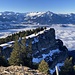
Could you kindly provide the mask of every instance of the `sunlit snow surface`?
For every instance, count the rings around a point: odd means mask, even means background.
[[[31,16],[29,17],[36,16],[37,14],[38,17],[45,13],[46,12],[38,12],[34,13],[36,12],[32,12],[30,13],[29,13],[25,16]]]
[[[49,27],[53,27],[55,30],[56,34],[56,38],[60,39],[64,42],[64,46],[65,44],[69,50],[75,50],[75,25],[69,24],[64,24],[66,25],[60,24],[62,25],[58,24],[60,25],[53,25]],[[33,26],[31,26],[33,25],[26,27],[27,28],[17,29],[12,29],[4,30],[0,30],[0,38],[3,38],[7,36],[16,32],[23,31],[31,29],[36,28],[36,24],[34,28],[34,24]],[[39,24],[39,26],[40,26],[40,25]],[[47,26],[48,26],[48,25],[47,24]]]
[[[60,50],[58,49],[54,49],[56,50],[49,50],[51,51],[47,54],[42,54],[42,58],[34,58],[33,57],[32,62],[37,63],[38,63],[42,60],[46,58],[48,56],[50,56],[50,58],[51,56],[50,61],[54,61],[52,60],[52,55],[55,53],[60,53]]]

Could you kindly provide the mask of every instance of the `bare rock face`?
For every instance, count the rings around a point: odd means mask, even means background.
[[[41,35],[41,31],[39,34],[35,34],[35,36],[33,37],[29,37],[27,40],[27,42],[28,46],[31,40],[32,42],[32,46],[33,56],[35,56],[36,58],[36,56],[39,51],[41,55],[43,51],[44,53],[44,50],[47,50],[45,52],[48,53],[49,53],[49,52],[52,48],[55,49],[56,49],[57,46],[54,44],[56,44],[55,35],[55,30],[52,28],[48,30],[44,30]],[[36,52],[37,52],[37,53],[36,54]]]
[[[53,28],[47,29],[42,32],[40,32],[36,34],[28,36],[27,37],[26,43],[28,46],[31,40],[32,42],[32,53],[33,51],[32,56],[33,59],[32,60],[33,64],[38,63],[42,60],[44,59],[47,63],[48,61],[49,66],[52,68],[54,68],[56,64],[61,62],[65,60],[68,55],[67,56],[67,51],[68,51],[66,47],[64,46],[62,41],[59,39],[55,39],[55,30]]]

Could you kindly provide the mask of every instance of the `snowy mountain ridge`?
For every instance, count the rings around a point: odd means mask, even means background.
[[[28,24],[32,25],[33,23],[33,25],[37,24],[35,25],[40,24],[46,25],[57,24],[75,24],[75,19],[74,21],[75,17],[75,14],[74,13],[68,14],[57,14],[49,11],[45,12],[31,12],[23,13],[19,13],[15,12],[17,13],[13,12],[5,11],[7,12],[0,12],[0,21],[3,25],[4,24],[7,22],[9,25],[9,23],[12,24]]]
[[[27,13],[26,16],[30,16],[30,17],[34,16],[38,16],[38,17],[44,14],[46,12],[30,12],[32,13]]]

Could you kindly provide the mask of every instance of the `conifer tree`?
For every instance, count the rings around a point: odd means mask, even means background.
[[[23,65],[27,65],[25,64],[27,59],[26,58],[27,56],[26,47],[25,43],[26,45],[26,39],[22,39],[21,42],[21,50],[22,48],[21,52],[22,50],[22,55]]]
[[[18,41],[15,41],[14,47],[9,60],[9,64],[12,65],[18,65],[23,64],[22,57],[22,53],[20,43],[19,45]]]
[[[40,64],[39,65],[38,69],[39,71],[44,73],[47,74],[49,73],[49,69],[48,64],[44,61],[46,60],[42,60]]]
[[[31,67],[31,62],[32,64],[31,60],[32,62],[32,44],[30,43],[27,47],[26,44],[26,39],[22,39],[21,42],[22,55],[22,57],[24,65]]]
[[[65,61],[64,66],[61,68],[60,75],[75,75],[73,74],[74,72],[72,61],[72,56],[69,60],[68,57]]]
[[[24,65],[31,67],[31,62],[32,64],[31,60],[32,62],[32,45],[30,44],[29,43],[27,47],[26,44],[26,39],[22,40],[21,44],[22,42],[22,54],[23,52],[22,56],[23,54]]]
[[[32,65],[32,42],[30,41],[27,52],[28,64],[31,68]]]

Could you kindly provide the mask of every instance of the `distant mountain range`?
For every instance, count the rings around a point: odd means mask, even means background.
[[[7,24],[5,25],[10,24],[31,24],[36,25],[34,24],[40,25],[41,24],[45,25],[48,24],[46,25],[55,24],[75,24],[75,14],[74,13],[68,14],[57,14],[49,11],[45,12],[33,12],[23,13],[19,13],[11,12],[5,11],[7,12],[0,12],[0,25]]]

